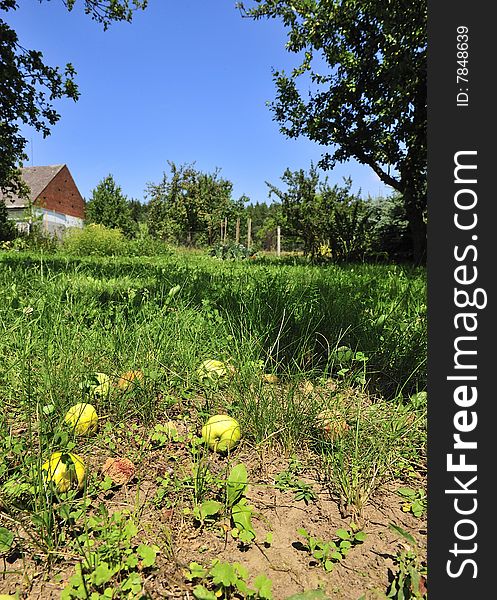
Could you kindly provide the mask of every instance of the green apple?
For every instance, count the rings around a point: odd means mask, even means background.
[[[202,429],[202,437],[213,451],[224,452],[232,449],[239,441],[241,437],[241,429],[239,423],[233,418],[227,415],[220,414],[210,417]]]
[[[203,362],[198,370],[198,376],[200,380],[209,379],[215,381],[225,378],[227,374],[227,370],[225,365],[222,361],[211,359]]]

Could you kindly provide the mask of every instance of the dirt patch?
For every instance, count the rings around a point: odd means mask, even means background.
[[[273,450],[255,452],[252,448],[240,449],[229,465],[227,458],[212,454],[206,459],[209,473],[221,480],[233,465],[242,462],[247,466],[249,485],[245,495],[253,509],[252,522],[256,537],[252,543],[244,544],[232,536],[229,517],[216,518],[202,526],[192,517],[192,490],[188,491],[194,466],[187,444],[170,442],[163,447],[141,454],[130,444],[127,454],[136,458],[136,476],[129,483],[96,493],[89,508],[90,513],[103,502],[109,512],[128,510],[139,525],[134,543],[154,543],[160,548],[155,567],[144,578],[144,587],[150,599],[166,598],[191,599],[194,583],[184,577],[192,561],[208,567],[214,559],[241,564],[249,571],[249,585],[261,572],[271,579],[274,600],[281,600],[306,590],[322,589],[331,600],[371,600],[384,597],[391,575],[396,572],[395,558],[407,543],[388,527],[392,523],[405,529],[416,541],[419,561],[426,561],[426,521],[402,510],[403,499],[396,493],[402,482],[392,482],[375,492],[360,514],[344,515],[339,503],[325,483],[312,476],[313,467],[306,469],[306,456],[300,457],[303,470],[298,479],[312,488],[314,498],[307,502],[296,499],[293,490],[276,489],[275,484],[278,475],[289,468],[290,459]],[[60,599],[61,592],[75,568],[77,555],[60,548],[51,557],[51,567],[47,567],[48,556],[34,546],[20,524],[18,535],[24,542],[21,551],[14,550],[3,558],[3,573],[0,577],[0,594],[19,593],[21,598]],[[347,555],[328,572],[306,549],[306,540],[298,531],[304,529],[311,536],[326,541],[336,539],[337,529],[365,531],[366,536],[363,542],[352,547]],[[169,501],[162,503],[158,495],[160,491],[159,477],[184,482],[175,492],[168,488]],[[90,461],[96,480],[103,479],[99,469],[107,457],[104,451],[96,450]],[[13,530],[13,522],[0,513],[0,524]]]

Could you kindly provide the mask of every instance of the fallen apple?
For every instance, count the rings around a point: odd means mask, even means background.
[[[85,473],[85,468],[83,460],[75,454],[68,452],[63,452],[57,451],[52,454],[49,460],[42,465],[42,470],[47,472],[45,475],[46,481],[54,483],[58,492],[64,493],[73,488],[81,489],[84,485]]]
[[[109,477],[115,484],[122,485],[129,483],[135,474],[135,466],[128,458],[108,458],[103,465],[101,470],[103,475]]]
[[[111,378],[108,374],[97,372],[99,373],[95,373],[94,379],[94,383],[90,384],[90,390],[93,395],[96,396],[104,397],[108,395],[110,391],[112,382]]]
[[[139,382],[143,381],[144,375],[141,370],[136,370],[132,371],[129,371],[121,375],[116,384],[116,385],[120,390],[125,391],[130,389]]]
[[[227,415],[220,414],[210,417],[206,423],[202,428],[202,437],[211,449],[218,452],[225,452],[232,449],[239,441],[241,437],[241,429],[239,423],[233,418]]]
[[[350,427],[340,414],[332,410],[322,410],[316,417],[316,422],[318,427],[323,433],[325,438],[332,442],[335,441],[344,435],[349,431]]]
[[[263,381],[270,384],[274,384],[279,383],[279,378],[277,375],[269,373],[263,373],[262,376]]]
[[[222,361],[210,359],[203,362],[198,370],[198,376],[200,380],[209,379],[215,381],[225,378],[228,372],[226,366]]]
[[[85,403],[79,403],[72,406],[68,411],[63,421],[70,426],[76,435],[82,435],[94,433],[98,426],[98,415],[93,405]]]

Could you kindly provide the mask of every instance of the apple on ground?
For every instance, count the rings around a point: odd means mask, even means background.
[[[211,416],[202,429],[202,437],[211,449],[218,452],[225,452],[232,449],[239,441],[241,437],[241,429],[239,423],[233,418],[228,415],[222,414]]]
[[[68,425],[69,425],[76,435],[83,435],[95,432],[98,426],[98,415],[93,405],[86,403],[77,403],[69,409],[63,421]]]
[[[80,489],[84,486],[85,472],[85,466],[83,460],[78,455],[68,452],[57,451],[52,454],[49,459],[42,466],[42,470],[46,471],[45,476],[46,481],[54,483],[58,492],[63,493],[72,488]]]

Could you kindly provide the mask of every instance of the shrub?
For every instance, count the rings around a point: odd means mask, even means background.
[[[234,260],[242,259],[254,256],[255,253],[247,248],[243,244],[239,244],[232,242],[226,243],[219,243],[212,247],[209,252],[210,256],[213,256],[221,259]]]
[[[126,244],[124,236],[120,230],[114,229],[110,229],[100,224],[90,224],[81,229],[77,228],[71,228],[67,230],[63,240],[63,247],[68,253],[77,255],[88,256],[102,256],[121,255],[126,253]]]

